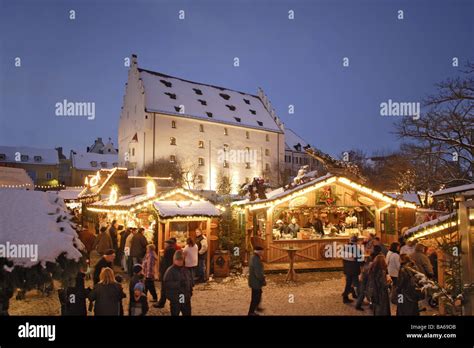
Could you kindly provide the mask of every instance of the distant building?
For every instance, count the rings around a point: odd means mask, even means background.
[[[118,150],[114,147],[114,145],[111,140],[111,138],[109,138],[107,144],[104,144],[101,137],[99,137],[95,140],[93,145],[87,148],[87,152],[99,154],[118,154]]]
[[[55,148],[58,154],[59,162],[59,181],[61,185],[70,186],[71,184],[71,160],[66,157],[63,152],[63,148],[62,147],[58,147],[56,148]]]
[[[301,166],[308,165],[308,171],[319,170],[323,169],[321,163],[311,156],[307,154],[304,148],[310,144],[289,128],[285,128],[285,170],[286,176],[290,178],[296,176]]]
[[[71,151],[71,186],[80,186],[84,185],[84,181],[87,176],[96,174],[100,169],[111,169],[118,166],[118,154],[101,154],[89,152],[81,152]]]
[[[48,185],[55,186],[59,184],[59,160],[58,153],[55,149],[51,149],[15,146],[0,146],[0,166],[7,167],[20,168],[24,169],[36,185]]]

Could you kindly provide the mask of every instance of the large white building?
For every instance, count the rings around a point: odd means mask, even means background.
[[[152,71],[139,68],[136,54],[132,56],[120,119],[118,140],[119,150],[119,165],[132,169],[138,174],[147,165],[161,159],[180,162],[183,167],[192,169],[198,175],[194,188],[215,190],[218,178],[223,175],[231,178],[234,193],[240,185],[256,176],[265,176],[273,186],[280,184],[281,175],[285,170],[285,148],[284,127],[262,90],[258,88],[258,94],[254,95],[212,85],[194,82]]]

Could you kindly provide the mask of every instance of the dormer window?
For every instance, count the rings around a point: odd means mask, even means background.
[[[5,159],[6,161],[6,154],[2,153],[0,153],[0,160],[4,161]]]
[[[174,99],[175,101],[176,97],[176,94],[167,92],[163,93],[167,95],[171,98],[169,99]]]
[[[207,105],[207,102],[205,100],[199,99],[198,100],[201,104],[202,105]]]
[[[243,99],[246,104],[250,105],[250,100],[243,98],[245,99]]]
[[[257,121],[257,123],[259,126],[263,126],[263,122],[261,121]]]
[[[256,111],[252,109],[249,109],[249,111],[250,111],[252,115],[256,115]]]
[[[241,122],[241,118],[237,117],[234,117],[235,120],[240,123]]]
[[[234,111],[236,110],[236,107],[235,106],[226,104],[226,107],[230,108],[229,109],[229,110]]]
[[[229,95],[224,93],[221,93],[219,94],[223,99],[228,100],[230,99],[230,96]]]
[[[160,82],[167,87],[170,88],[172,87],[172,83],[168,81],[161,79]]]
[[[198,95],[202,95],[203,94],[201,90],[196,88],[193,88],[194,92]]]
[[[118,162],[115,162],[111,165],[113,165],[113,167],[118,167]]]
[[[42,160],[42,156],[34,156],[34,161],[37,162],[41,162]]]
[[[211,118],[213,117],[213,113],[211,112],[206,112],[207,116]]]
[[[29,160],[29,156],[27,155],[21,155],[21,161],[23,162],[27,162]]]
[[[92,167],[97,167],[98,164],[97,161],[92,161],[90,162],[91,166]]]
[[[107,166],[107,162],[101,162],[100,165],[101,163],[101,167],[106,168]]]

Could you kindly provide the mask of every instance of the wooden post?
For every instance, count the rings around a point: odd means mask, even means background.
[[[462,284],[464,285],[471,286],[467,289],[465,300],[463,307],[463,315],[469,316],[474,315],[474,252],[473,248],[474,238],[474,229],[470,224],[469,215],[470,209],[474,208],[474,201],[465,201],[465,197],[460,197],[458,213],[459,221],[459,231],[461,239],[461,255],[462,277]]]
[[[440,286],[445,287],[445,269],[446,257],[445,253],[441,250],[439,250],[438,252],[437,250],[438,262],[438,282]],[[440,315],[444,315],[446,314],[445,303],[444,299],[441,301],[439,301],[439,313]]]
[[[207,218],[206,229],[206,236],[208,244],[207,258],[206,263],[207,263],[206,270],[206,279],[208,279],[210,274],[210,252],[211,250],[210,245],[211,225],[211,219],[209,218]]]
[[[269,257],[269,252],[270,244],[272,240],[273,224],[273,207],[270,207],[266,212],[266,220],[265,237],[264,246],[265,244],[264,251],[264,255],[263,259],[264,261],[268,261]]]

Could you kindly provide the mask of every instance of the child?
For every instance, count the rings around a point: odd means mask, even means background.
[[[130,280],[129,285],[129,297],[132,298],[134,291],[135,285],[138,283],[142,283],[144,286],[144,278],[142,270],[142,266],[139,264],[137,264],[133,266],[133,275]]]
[[[142,266],[145,279],[145,288],[144,292],[146,296],[149,290],[153,298],[152,302],[157,302],[157,294],[154,282],[155,280],[155,268],[158,256],[155,251],[155,246],[152,244],[148,244],[146,254]]]
[[[144,288],[143,284],[139,282],[135,285],[133,295],[130,299],[129,304],[129,316],[145,316],[148,311],[148,304],[146,296],[143,292]]]

